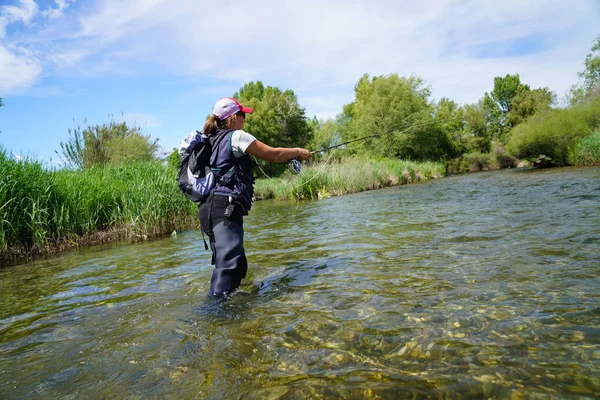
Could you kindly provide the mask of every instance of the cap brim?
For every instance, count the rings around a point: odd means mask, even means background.
[[[253,111],[253,109],[248,107],[244,107],[240,105],[240,111],[245,112],[243,113],[251,114]]]

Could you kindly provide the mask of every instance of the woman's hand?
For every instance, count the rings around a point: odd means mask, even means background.
[[[303,148],[297,148],[298,154],[297,158],[298,158],[301,160],[307,160],[311,158],[312,157],[312,153],[308,150]]]

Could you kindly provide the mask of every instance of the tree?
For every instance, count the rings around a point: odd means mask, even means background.
[[[478,103],[467,105],[463,107],[464,113],[464,126],[463,135],[465,146],[465,152],[468,153],[473,152],[488,153],[491,148],[491,133],[488,128],[487,117],[484,104],[484,100],[480,100]]]
[[[585,68],[582,72],[578,73],[579,78],[582,79],[582,82],[572,87],[570,91],[570,101],[572,105],[596,98],[600,98],[600,34],[594,41],[591,49],[591,53],[588,54],[584,62]]]
[[[494,90],[490,93],[485,93],[483,104],[489,130],[493,138],[497,139],[502,142],[505,142],[507,133],[517,125],[523,122],[529,117],[540,111],[548,109],[555,100],[555,94],[547,88],[541,88],[532,90],[528,85],[522,83],[518,74],[512,75],[508,74],[504,77],[496,77],[494,80]]]
[[[512,101],[512,108],[506,115],[506,122],[508,126],[513,127],[525,121],[529,117],[540,111],[547,111],[556,99],[556,95],[548,88],[538,88],[540,89],[528,90],[523,90],[514,97]]]
[[[489,128],[494,136],[502,142],[506,134],[512,127],[506,117],[513,107],[513,102],[516,97],[524,92],[529,91],[530,87],[521,83],[520,78],[518,74],[512,75],[508,74],[504,77],[494,77],[494,90],[490,93],[485,92],[483,104],[486,112],[486,117],[488,121]]]
[[[305,113],[305,109],[299,106],[297,98],[292,90],[283,91],[277,87],[265,86],[261,81],[247,83],[233,96],[243,104],[253,108],[254,112],[248,117],[244,129],[266,144],[276,147],[306,147],[311,139],[313,133]],[[264,170],[269,174],[277,174],[285,171],[285,164],[261,163]]]
[[[153,140],[148,136],[142,134],[141,128],[137,127],[129,128],[125,122],[117,123],[112,121],[107,124],[92,126],[83,129],[79,126],[68,131],[70,137],[68,141],[60,144],[63,160],[66,166],[78,169],[89,168],[96,165],[117,164],[140,161],[149,161],[155,159],[159,148],[157,139]]]
[[[400,77],[396,74],[385,76],[376,76],[371,78],[366,73],[355,86],[355,101],[345,106],[343,116],[338,119],[348,126],[342,130],[344,135],[343,140],[345,141],[376,134],[380,135],[360,142],[360,151],[373,155],[393,158],[397,157],[416,160],[439,159],[453,153],[452,144],[443,128],[433,122],[433,106],[429,103],[430,90],[422,79],[415,76],[408,77]]]
[[[311,122],[313,133],[312,141],[309,144],[309,148],[316,151],[330,147],[341,143],[341,125],[336,121],[332,119],[323,120],[319,120],[315,117]]]
[[[464,127],[465,123],[464,116],[464,108],[458,106],[457,102],[444,97],[435,105],[434,112],[434,117],[446,134],[451,143],[454,154],[458,155],[464,153],[466,149],[466,144]]]

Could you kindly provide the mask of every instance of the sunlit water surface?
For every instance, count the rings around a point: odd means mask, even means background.
[[[525,170],[480,173],[311,202],[257,202],[246,222],[246,246],[251,268],[240,293],[223,305],[206,298],[212,268],[199,231],[191,231],[148,243],[89,249],[52,259],[0,270],[0,398],[81,399],[211,398],[278,399],[330,398],[597,398],[600,394],[600,168]]]

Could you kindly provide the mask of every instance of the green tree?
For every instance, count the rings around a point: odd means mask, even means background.
[[[309,149],[316,151],[330,147],[341,143],[341,125],[335,120],[331,119],[323,120],[319,120],[315,118],[311,122],[313,129],[313,137],[309,145]]]
[[[433,105],[429,102],[430,90],[422,79],[414,76],[408,77],[400,77],[396,74],[371,78],[366,73],[355,86],[355,102],[345,106],[343,115],[340,119],[348,127],[343,129],[344,141],[381,133],[381,135],[360,142],[358,150],[375,156],[396,157],[416,160],[439,159],[453,153],[452,144],[443,128],[434,122]]]
[[[234,96],[243,104],[253,108],[254,112],[247,119],[244,129],[266,144],[276,147],[306,147],[311,139],[313,133],[304,109],[298,103],[297,97],[291,89],[283,91],[277,87],[265,86],[261,81],[246,83]],[[285,164],[264,163],[259,161],[264,170],[269,174],[277,174],[283,172],[286,168]]]
[[[460,107],[456,102],[444,97],[435,105],[434,112],[434,117],[446,134],[452,146],[453,152],[457,155],[464,153],[466,149],[466,144],[464,128],[465,123],[464,116],[464,108]]]
[[[485,93],[483,105],[488,125],[492,138],[496,139],[503,143],[506,141],[507,133],[513,128],[524,121],[531,116],[538,112],[547,110],[555,100],[555,94],[547,88],[541,88],[532,90],[528,85],[522,83],[518,74],[512,75],[508,74],[504,77],[496,77],[494,80],[494,90],[490,93]]]
[[[60,143],[62,155],[57,151],[56,153],[63,158],[65,166],[80,169],[89,168],[96,165],[117,164],[139,161],[149,161],[155,159],[159,149],[158,139],[152,140],[150,136],[143,135],[140,127],[128,127],[125,122],[117,123],[112,121],[107,124],[89,126],[83,129],[79,126],[68,131],[70,137],[68,141]]]
[[[527,91],[531,90],[529,86],[521,83],[520,78],[518,74],[512,75],[508,74],[504,77],[498,77],[494,78],[494,90],[490,93],[485,93],[483,103],[485,110],[489,128],[494,137],[503,141],[506,134],[512,127],[506,117],[511,111],[513,107],[513,102],[516,97]]]
[[[572,87],[570,91],[570,102],[572,105],[596,98],[600,98],[600,34],[594,41],[591,49],[591,53],[588,54],[584,62],[585,69],[577,75],[582,81],[578,84]]]
[[[556,101],[556,95],[548,88],[541,88],[537,89],[520,91],[512,100],[512,106],[510,111],[506,115],[506,122],[508,126],[513,127],[525,121],[529,117],[540,111],[545,111],[549,110],[551,105]]]
[[[488,119],[483,99],[476,103],[463,106],[464,114],[464,124],[463,137],[465,148],[465,153],[477,152],[482,153],[488,153],[491,148],[491,133],[488,127]]]

